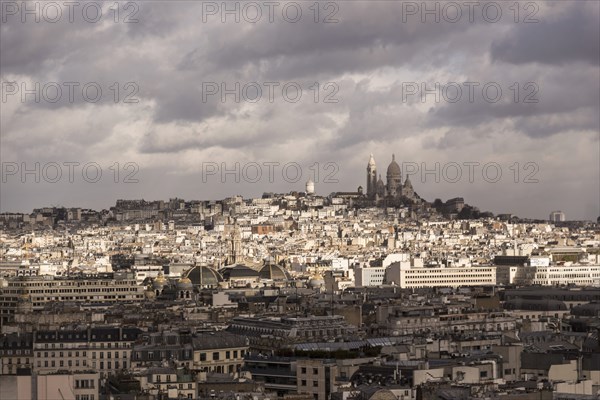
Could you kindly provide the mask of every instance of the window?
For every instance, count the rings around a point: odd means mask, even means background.
[[[230,351],[226,351],[226,355],[225,357],[226,359],[230,359],[231,357],[231,353]]]
[[[301,382],[301,386],[306,386],[307,385],[307,381],[306,380],[302,380]]]
[[[301,369],[301,373],[304,374],[306,374],[307,370],[306,367],[302,367]]]
[[[200,361],[206,361],[206,353],[200,353]]]
[[[318,381],[313,381],[313,387],[318,387]]]
[[[313,373],[314,375],[318,375],[318,369],[317,368],[313,368]]]
[[[213,354],[212,359],[215,360],[219,360],[219,357],[220,353],[218,352],[213,352]]]

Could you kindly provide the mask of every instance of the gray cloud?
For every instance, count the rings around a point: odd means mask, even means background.
[[[93,25],[80,19],[73,23],[24,23],[12,18],[0,24],[0,81],[99,83],[106,91],[100,102],[93,105],[79,97],[71,103],[63,97],[57,103],[28,101],[22,104],[16,95],[0,105],[0,155],[3,162],[99,162],[108,180],[93,184],[82,182],[62,184],[23,184],[16,178],[2,184],[0,210],[23,210],[54,203],[108,208],[119,197],[164,198],[178,196],[189,198],[217,198],[234,194],[259,195],[264,191],[300,190],[312,164],[336,162],[338,183],[317,183],[318,193],[353,189],[363,184],[367,155],[373,151],[382,172],[394,151],[399,160],[430,163],[457,161],[499,162],[504,167],[529,161],[539,163],[539,185],[515,185],[509,178],[495,185],[484,182],[452,184],[413,180],[417,192],[429,199],[460,196],[483,209],[542,218],[552,209],[563,209],[569,218],[597,218],[599,168],[589,168],[580,173],[582,163],[597,167],[598,155],[598,118],[600,78],[598,56],[599,2],[538,2],[537,24],[515,23],[506,3],[501,21],[490,23],[476,14],[476,22],[421,22],[419,14],[403,22],[402,2],[339,2],[338,24],[314,23],[309,12],[298,22],[221,23],[217,16],[202,23],[202,5],[196,2],[139,2],[138,23],[128,24],[105,21]],[[199,184],[203,162],[269,162],[297,162],[303,166],[303,178],[295,184],[281,180],[253,184],[215,181]],[[403,83],[445,84],[466,81],[499,83],[504,91],[502,101],[492,104],[479,97],[473,102],[421,101],[416,95],[403,100]],[[234,83],[299,82],[304,94],[298,103],[287,101],[277,89],[273,103],[264,98],[256,103],[212,96],[203,101],[202,82]],[[139,185],[113,184],[108,167],[130,161],[139,164]],[[516,82],[522,86],[533,81],[539,86],[538,103],[513,102],[509,87]],[[139,88],[138,103],[114,102],[109,86],[133,81]],[[335,102],[325,103],[325,83],[336,83]],[[319,82],[318,102],[309,87]]]

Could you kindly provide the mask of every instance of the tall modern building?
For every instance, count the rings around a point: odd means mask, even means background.
[[[549,216],[549,220],[552,222],[564,222],[565,220],[565,214],[561,211],[552,211]]]

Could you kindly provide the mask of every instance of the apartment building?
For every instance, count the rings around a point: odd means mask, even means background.
[[[397,262],[392,264],[388,268],[388,275],[393,277],[395,283],[402,288],[454,287],[471,286],[490,286],[496,284],[496,267],[492,266],[446,267],[442,266],[428,267],[412,266],[409,262]]]
[[[131,356],[131,367],[143,367],[160,366],[165,361],[175,361],[178,367],[184,367],[197,372],[236,373],[241,369],[244,363],[244,358],[249,346],[245,338],[225,332],[213,332],[193,334],[189,333],[182,334],[177,332],[163,332],[152,334],[144,338],[142,342],[136,344],[133,348]]]
[[[99,381],[100,377],[98,373],[91,371],[84,371],[72,373],[63,371],[54,373],[42,375],[22,374],[18,375],[0,376],[0,400],[31,400],[46,399],[75,400],[99,400]]]
[[[39,331],[34,333],[33,356],[33,371],[39,374],[48,374],[60,371],[69,371],[73,372],[85,370],[94,370],[99,372],[102,378],[122,370],[127,370],[130,366],[130,355],[133,344],[143,331],[137,328],[109,327],[98,327],[79,330]]]
[[[27,369],[32,367],[33,357],[32,351],[33,345],[33,336],[28,333],[18,334],[20,333],[13,333],[0,336],[0,375],[11,375],[16,374],[18,369]]]
[[[100,303],[108,305],[120,302],[141,302],[145,300],[144,287],[138,286],[134,273],[102,273],[90,275],[84,275],[77,277],[64,278],[51,276],[37,276],[8,278],[5,286],[0,291],[0,324],[14,322],[14,313],[19,312],[29,312],[43,310],[48,303],[63,301],[83,303]]]
[[[338,374],[338,368],[335,360],[309,359],[299,359],[296,364],[297,384],[297,392],[300,394],[309,394],[313,396],[315,400],[326,400],[331,397],[331,393],[335,391],[335,379]]]

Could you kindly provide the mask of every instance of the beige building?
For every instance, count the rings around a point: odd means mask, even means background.
[[[44,276],[20,277],[9,278],[5,287],[0,289],[0,325],[14,321],[14,312],[27,312],[43,310],[48,303],[66,301],[82,303],[98,303],[113,304],[119,302],[141,302],[145,300],[144,287],[138,285],[133,273],[108,273],[79,278],[60,278],[48,275]]]
[[[57,399],[64,400],[99,400],[99,374],[94,372],[84,371],[86,372],[66,373],[59,373],[44,375],[22,375],[0,376],[0,400],[53,400]]]
[[[39,331],[35,333],[33,349],[33,371],[39,374],[48,374],[60,371],[68,371],[72,372],[91,369],[99,372],[101,377],[113,374],[120,370],[127,370],[130,366],[129,362],[132,345],[142,331],[136,328],[126,328],[103,327],[72,331]]]
[[[165,367],[152,367],[134,374],[134,378],[140,382],[140,387],[143,391],[147,391],[155,396],[166,395],[170,398],[187,399],[197,399],[197,382],[191,374],[185,374],[182,368],[177,369]]]
[[[296,364],[297,390],[298,394],[311,394],[316,400],[326,400],[330,398],[331,393],[335,391],[335,378],[338,373],[338,368],[335,361],[330,361],[319,359],[299,359]]]

